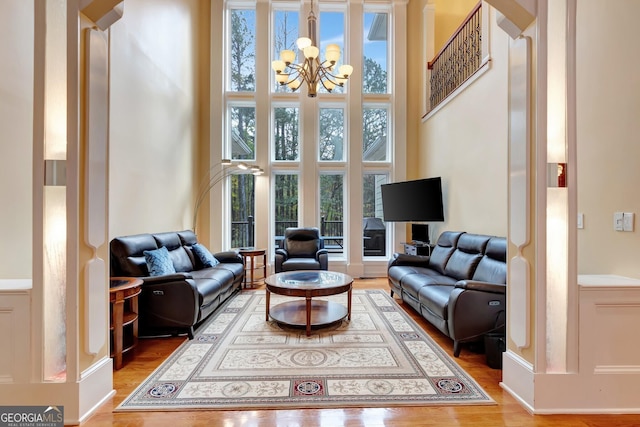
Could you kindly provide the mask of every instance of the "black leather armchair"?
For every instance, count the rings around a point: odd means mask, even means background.
[[[275,273],[286,271],[303,270],[328,270],[328,252],[324,247],[324,241],[320,234],[319,228],[314,227],[306,228],[287,228],[284,234],[284,238],[275,253]]]

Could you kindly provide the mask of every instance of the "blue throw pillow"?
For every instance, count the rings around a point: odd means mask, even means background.
[[[215,267],[219,262],[210,252],[206,247],[201,244],[197,243],[192,245],[192,249],[197,258],[198,258],[204,267]]]
[[[143,252],[150,276],[158,276],[176,273],[174,266],[167,248],[165,246],[155,250],[147,250]]]

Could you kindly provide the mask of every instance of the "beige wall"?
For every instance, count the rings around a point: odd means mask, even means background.
[[[480,0],[434,0],[435,8],[435,52],[437,53],[445,44],[470,12],[477,4]]]
[[[0,59],[0,100],[0,160],[3,178],[0,182],[0,234],[2,238],[0,242],[0,279],[24,279],[32,277],[32,164],[33,120],[33,14],[34,7],[32,2],[21,0],[1,0],[0,5]]]
[[[638,53],[635,17],[640,16],[640,2],[633,0],[621,0],[615,3],[621,7],[611,8],[607,0],[582,0],[578,2],[577,43],[577,105],[578,211],[584,213],[584,229],[578,231],[578,273],[583,274],[616,274],[640,278],[640,223],[637,217],[640,213],[639,187],[640,183],[640,60]],[[634,212],[636,216],[634,232],[613,231],[613,215],[615,211]]]
[[[202,110],[198,104],[208,105],[207,91],[202,91],[202,81],[207,79],[208,55],[203,58],[198,55],[203,46],[209,46],[208,28],[203,28],[209,16],[209,2],[201,0],[127,0],[123,18],[111,27],[110,59],[111,63],[109,230],[110,237],[147,232],[172,231],[191,227],[192,207],[192,193],[197,173],[193,170],[198,144],[209,140],[200,130]]]
[[[435,224],[434,238],[446,229],[507,236],[508,134],[508,94],[507,89],[508,65],[508,35],[495,26],[494,11],[491,7],[490,49],[491,63],[489,70],[420,126],[417,154],[419,158],[419,177],[439,176],[443,177],[443,191],[445,215],[445,222]]]

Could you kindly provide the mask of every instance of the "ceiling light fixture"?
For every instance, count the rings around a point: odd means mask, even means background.
[[[311,0],[311,8],[307,19],[308,27],[308,37],[299,37],[296,42],[298,49],[304,54],[304,60],[299,64],[295,63],[296,53],[292,50],[285,49],[280,52],[280,59],[272,61],[272,68],[275,72],[276,81],[282,86],[286,85],[295,92],[305,81],[307,84],[309,97],[316,97],[321,84],[329,93],[337,86],[343,87],[354,69],[351,65],[344,64],[339,66],[336,74],[334,74],[336,65],[341,55],[340,46],[336,44],[329,44],[326,48],[324,61],[320,61],[319,56],[320,52],[316,42],[316,17],[313,11],[313,0]]]

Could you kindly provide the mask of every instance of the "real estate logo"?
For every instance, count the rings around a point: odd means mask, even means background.
[[[64,427],[64,406],[0,406],[0,427]]]

